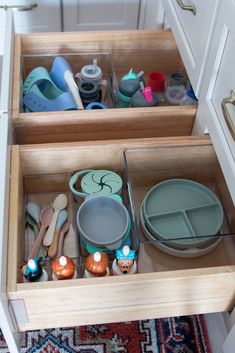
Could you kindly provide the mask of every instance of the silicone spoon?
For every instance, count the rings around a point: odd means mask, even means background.
[[[58,244],[60,232],[60,230],[62,226],[66,221],[68,217],[68,214],[66,210],[61,210],[63,211],[60,211],[57,221],[54,233],[53,240],[49,248],[48,253],[49,258],[54,258],[56,255]]]
[[[59,240],[58,244],[56,257],[61,257],[63,252],[63,246],[65,235],[66,235],[68,231],[70,226],[69,222],[65,222],[62,227],[59,234]]]
[[[35,222],[37,221],[34,219],[28,214],[27,216],[27,220],[28,224],[32,226],[33,230],[34,238],[34,242],[35,242],[38,236],[39,232],[39,224]],[[40,247],[39,252],[39,256],[43,258],[45,258],[46,255],[46,251],[42,248],[44,247]]]
[[[62,57],[59,56],[54,59],[51,70],[50,75],[55,84],[62,90],[65,91],[69,90],[77,106],[77,108],[81,110],[84,109],[79,92],[78,87],[74,79],[70,64],[67,60]]]
[[[39,228],[40,217],[40,213],[41,211],[39,205],[33,202],[28,202],[26,206],[27,211],[29,215],[34,219]]]
[[[41,210],[40,217],[41,227],[38,235],[36,241],[35,241],[33,246],[28,257],[28,261],[30,259],[38,256],[39,249],[42,242],[43,238],[45,234],[46,228],[50,225],[53,215],[54,212],[52,207],[48,207]]]
[[[46,234],[43,241],[43,245],[46,246],[50,246],[53,240],[53,237],[57,220],[58,216],[60,211],[66,207],[67,203],[67,196],[64,194],[59,194],[55,199],[53,203],[54,212],[53,217]]]

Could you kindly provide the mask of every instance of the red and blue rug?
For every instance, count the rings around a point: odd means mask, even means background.
[[[137,321],[109,324],[53,329],[29,331],[22,334],[21,353],[73,353],[77,352],[82,353],[212,353],[209,343],[204,317],[203,315],[197,315],[195,316],[189,316],[150,320]],[[3,337],[0,333],[0,353],[9,353]]]

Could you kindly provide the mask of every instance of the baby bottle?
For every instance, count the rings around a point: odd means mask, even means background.
[[[94,253],[89,255],[86,260],[85,263],[85,271],[84,276],[85,278],[100,277],[109,276],[109,272],[108,261],[109,263],[108,256],[103,252],[96,252]]]
[[[121,108],[125,108],[129,107],[133,94],[139,89],[140,85],[140,80],[144,73],[145,72],[141,71],[137,74],[134,73],[132,69],[128,72],[128,74],[123,76],[119,83],[118,97],[119,99],[119,105]]]
[[[112,265],[112,271],[113,275],[120,275],[133,274],[137,273],[137,264],[135,258],[136,257],[135,250],[131,250],[127,245],[122,248],[123,249],[117,250],[116,251],[116,257]]]
[[[64,280],[68,279],[77,278],[77,272],[76,270],[74,261],[69,257],[67,256],[62,256],[57,258],[52,262],[51,266],[52,274],[52,279],[55,280]]]
[[[47,271],[43,268],[42,267],[40,263],[42,259],[40,256],[39,258],[35,257],[36,258],[29,259],[26,265],[23,265],[21,269],[24,276],[24,282],[39,282],[48,281],[48,276]]]

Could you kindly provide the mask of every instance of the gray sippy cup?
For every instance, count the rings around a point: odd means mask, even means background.
[[[144,73],[145,72],[141,71],[137,74],[134,73],[132,69],[128,72],[128,74],[123,76],[119,83],[118,97],[119,99],[119,105],[121,108],[125,108],[129,107],[131,100],[132,97],[139,88],[140,86],[140,82],[141,78]]]

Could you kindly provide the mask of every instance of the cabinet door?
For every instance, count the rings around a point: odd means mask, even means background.
[[[127,29],[136,29],[138,24],[138,17],[140,0],[104,0],[100,1],[96,0],[79,0],[73,1],[63,0],[63,17],[64,29],[65,31],[94,30]]]
[[[202,83],[202,90],[199,99],[200,102],[198,110],[196,122],[194,130],[195,133],[202,132],[205,126],[207,126],[217,153],[221,165],[232,195],[235,204],[235,93],[233,95],[231,91],[235,92],[234,49],[235,37],[235,24],[234,20],[235,10],[235,2],[232,0],[222,0],[220,4],[217,21],[215,25],[215,29],[211,43],[209,54]]]
[[[5,44],[5,53],[2,70],[3,70],[1,88],[0,119],[0,159],[1,163],[0,174],[0,326],[2,330],[10,352],[19,352],[17,347],[20,342],[16,329],[13,318],[10,312],[8,300],[6,292],[6,276],[7,254],[8,215],[9,197],[9,184],[10,168],[11,138],[12,138],[10,117],[11,89],[12,65],[14,28],[12,12],[8,10],[6,14],[7,22],[4,44]]]
[[[162,4],[166,12],[167,20],[173,32],[178,47],[195,93],[198,96],[205,66],[206,58],[208,53],[209,45],[212,34],[219,1],[215,0],[163,0]]]
[[[6,0],[0,0],[0,6],[5,6],[9,7],[13,6],[13,10],[15,27],[17,33],[40,32],[44,32],[61,31],[61,13],[60,0]],[[3,38],[4,28],[6,24],[6,11],[1,8],[0,11],[0,37]],[[4,42],[0,41],[0,53],[3,54],[3,43]],[[22,8],[14,8],[15,4],[17,7],[22,6]]]

